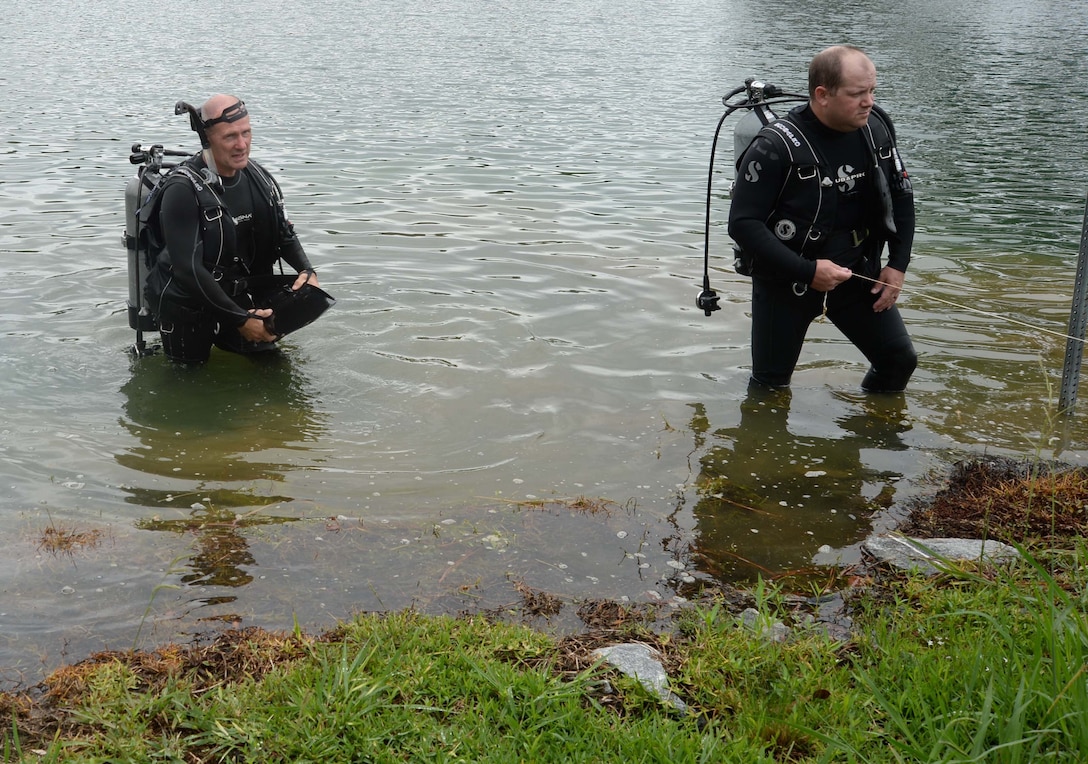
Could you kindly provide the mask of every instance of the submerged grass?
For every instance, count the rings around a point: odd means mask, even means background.
[[[463,761],[514,762],[1088,762],[1088,548],[1075,532],[1057,542],[1051,519],[1045,546],[1022,547],[1023,560],[1002,569],[962,564],[934,577],[877,571],[845,595],[853,623],[849,638],[835,639],[776,584],[760,582],[744,603],[759,611],[754,626],[739,617],[736,599],[708,598],[684,611],[666,630],[644,618],[606,618],[609,628],[564,639],[485,618],[430,617],[409,612],[363,615],[318,638],[251,630],[226,632],[208,644],[140,652],[104,653],[51,675],[39,696],[0,694],[0,712],[5,720],[0,755],[11,762],[338,762]],[[681,713],[636,682],[593,660],[591,649],[601,643],[640,640],[657,649],[688,712]],[[780,620],[791,626],[789,639],[774,641],[758,628]],[[1045,527],[1023,523],[1023,511],[1010,519],[1021,527]],[[998,481],[1003,496],[1020,490]],[[1066,502],[1047,496],[1047,507]]]

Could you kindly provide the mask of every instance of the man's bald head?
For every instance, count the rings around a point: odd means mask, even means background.
[[[214,94],[201,106],[201,116],[218,174],[230,178],[239,171],[245,168],[248,163],[251,141],[251,129],[249,116],[244,102],[236,96],[224,94]]]

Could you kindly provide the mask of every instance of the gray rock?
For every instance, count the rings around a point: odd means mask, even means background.
[[[645,688],[676,709],[683,712],[687,711],[687,705],[669,689],[668,676],[659,660],[658,653],[648,646],[637,643],[624,643],[601,648],[593,651],[593,655],[604,660],[626,675],[637,679]]]
[[[756,634],[756,636],[761,637],[768,641],[780,643],[788,640],[790,633],[790,629],[780,621],[773,621],[764,617],[755,608],[746,608],[739,616],[741,623]]]
[[[836,592],[819,599],[817,612],[813,622],[815,626],[822,629],[829,638],[845,642],[852,636],[853,628],[853,620],[847,613],[846,603],[841,592]]]
[[[1018,558],[1019,554],[1015,548],[1001,542],[951,538],[917,539],[892,534],[871,536],[862,543],[862,550],[877,560],[904,570],[914,570],[931,575],[947,569],[947,561],[983,561],[994,564],[1009,562]]]

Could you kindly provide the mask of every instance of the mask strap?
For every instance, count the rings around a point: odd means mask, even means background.
[[[206,129],[216,124],[223,123],[233,123],[249,115],[248,111],[243,100],[238,100],[233,104],[225,108],[222,112],[220,116],[209,120],[203,121],[203,127]]]

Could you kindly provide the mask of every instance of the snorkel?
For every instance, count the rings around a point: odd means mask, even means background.
[[[216,165],[207,132],[208,128],[220,123],[233,123],[249,115],[244,101],[237,99],[235,103],[226,107],[219,116],[208,120],[203,119],[201,110],[184,101],[178,101],[175,105],[175,114],[189,113],[191,130],[197,133],[201,141],[203,157],[216,182],[219,182],[219,171]]]

